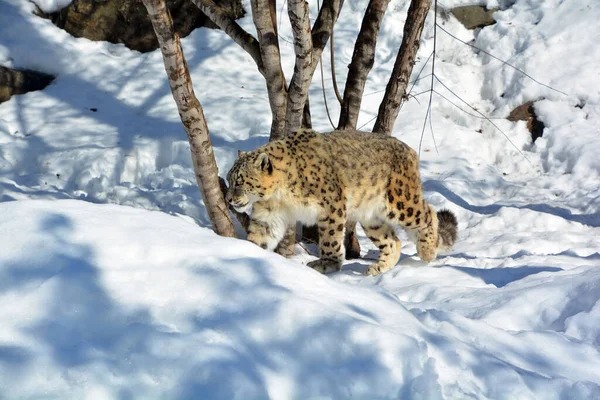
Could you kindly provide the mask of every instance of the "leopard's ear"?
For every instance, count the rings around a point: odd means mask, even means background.
[[[237,153],[237,157],[239,158],[245,155],[246,154],[248,153],[240,150],[238,150]]]
[[[273,170],[273,167],[271,161],[266,153],[261,153],[258,157],[255,163],[255,165],[259,168],[264,172],[271,174]]]

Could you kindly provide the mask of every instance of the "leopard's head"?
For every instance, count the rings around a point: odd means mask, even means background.
[[[239,151],[237,159],[227,175],[229,187],[226,196],[226,200],[239,212],[245,212],[249,211],[254,203],[258,201],[267,200],[272,196],[276,188],[276,178],[273,165],[268,155],[260,150],[244,153]]]

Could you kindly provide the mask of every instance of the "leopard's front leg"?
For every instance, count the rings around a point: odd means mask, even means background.
[[[319,231],[319,237],[320,259],[308,263],[308,266],[322,273],[327,273],[341,270],[344,254],[343,242],[344,238],[344,230],[346,219],[345,207],[341,206],[338,208],[331,207],[331,213],[322,216],[317,223]]]
[[[265,249],[273,251],[282,240],[286,232],[288,224],[283,215],[273,204],[266,202],[258,202],[253,204],[250,220],[247,230],[247,239]]]
[[[264,249],[273,250],[276,246],[278,242],[275,241],[271,234],[271,228],[264,222],[251,219],[247,229],[248,234],[247,237],[248,240]]]

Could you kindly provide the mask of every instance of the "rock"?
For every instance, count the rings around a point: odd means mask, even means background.
[[[14,95],[23,94],[32,91],[40,90],[44,88],[53,81],[55,77],[43,73],[27,70],[18,70],[0,66],[0,103],[9,100]]]
[[[49,14],[38,12],[40,16],[50,19],[56,26],[65,30],[75,37],[82,37],[95,41],[107,41],[113,43],[122,43],[129,48],[142,52],[149,52],[159,47],[147,11],[140,0],[74,0],[70,5],[57,12]],[[195,28],[204,26],[212,28],[217,28],[190,0],[165,0],[171,14],[176,32],[182,37],[189,35]],[[224,12],[236,19],[242,17],[245,13],[240,0],[217,0],[216,3],[221,6]]]
[[[535,113],[534,105],[534,101],[530,101],[519,106],[514,109],[509,115],[507,119],[510,121],[526,121],[527,125],[527,128],[531,133],[533,143],[538,138],[542,136],[545,127],[544,123],[539,120],[538,119]]]
[[[457,7],[451,10],[451,12],[459,22],[460,22],[468,29],[482,28],[496,23],[493,17],[493,13],[499,9],[487,9],[486,7],[477,5],[472,5],[468,6]]]

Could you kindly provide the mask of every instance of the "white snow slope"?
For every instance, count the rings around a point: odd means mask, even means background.
[[[376,278],[361,275],[377,252],[365,237],[361,237],[364,259],[347,261],[342,272],[323,276],[302,264],[315,258],[297,245],[297,255],[289,261],[245,241],[221,238],[212,233],[194,178],[187,143],[165,76],[160,51],[141,54],[119,45],[77,39],[32,14],[33,4],[19,0],[0,0],[0,65],[44,71],[58,77],[48,88],[0,103],[0,399],[600,399],[600,46],[600,3],[595,0],[547,0],[487,1],[487,6],[500,6],[495,25],[469,32],[451,17],[437,17],[442,28],[507,61],[563,94],[537,83],[491,57],[465,46],[438,29],[435,90],[432,113],[434,140],[428,123],[421,147],[421,171],[427,198],[435,208],[450,208],[459,218],[460,237],[454,249],[429,264],[422,263],[403,231],[403,257],[394,269]],[[249,57],[220,31],[200,29],[182,41],[197,94],[205,109],[221,174],[226,174],[238,149],[249,150],[267,142],[270,117],[265,85]],[[398,49],[409,0],[392,0],[384,22],[358,125],[370,130]],[[367,0],[347,0],[336,29],[336,61],[340,87]],[[429,95],[423,93],[402,106],[394,135],[418,150]],[[513,108],[531,99],[547,129],[533,145],[524,124],[504,120]],[[315,129],[330,130],[317,78],[310,94]],[[433,49],[433,14],[429,14],[413,79]],[[291,76],[294,60],[289,27],[282,23],[282,53],[287,76]],[[500,131],[468,110],[449,90],[491,118]],[[330,78],[326,77],[329,105],[338,119]],[[419,80],[412,93],[426,92],[431,82],[429,77]],[[456,0],[443,2],[445,7],[474,2]],[[240,22],[252,31],[250,16]]]

